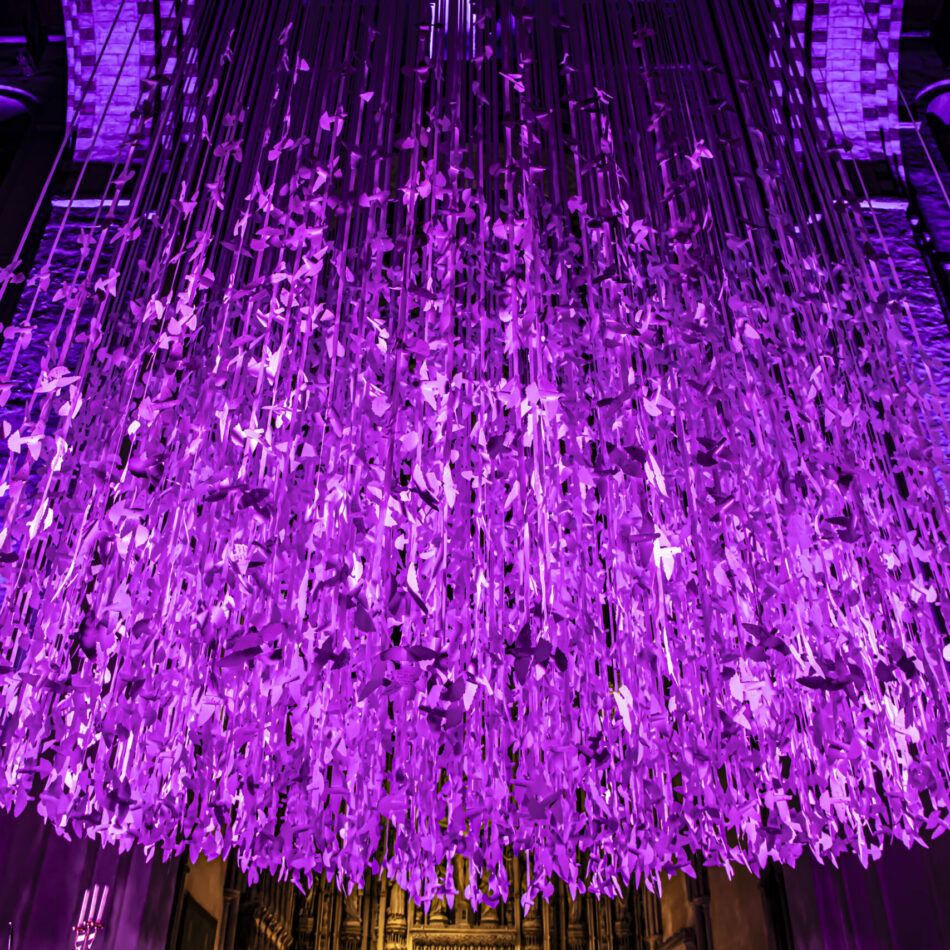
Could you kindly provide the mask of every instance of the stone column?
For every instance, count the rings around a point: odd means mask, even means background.
[[[353,888],[343,899],[342,917],[339,942],[340,950],[361,950],[363,927],[362,913],[364,893],[362,889]]]
[[[395,883],[389,883],[386,898],[386,905],[385,922],[383,930],[383,944],[384,950],[403,950],[407,944],[408,921],[407,916],[407,902],[405,892]]]

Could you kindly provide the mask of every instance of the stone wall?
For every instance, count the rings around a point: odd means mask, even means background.
[[[792,22],[801,41],[804,60],[811,72],[818,92],[826,106],[832,130],[839,143],[850,143],[851,157],[861,160],[888,159],[899,162],[900,150],[898,119],[898,59],[904,0],[791,0]]]
[[[191,19],[194,0],[63,0],[69,67],[67,102],[67,121],[75,130],[75,159],[112,162],[125,160],[128,134],[133,126],[135,110],[158,73],[168,75],[177,63],[182,33]]]

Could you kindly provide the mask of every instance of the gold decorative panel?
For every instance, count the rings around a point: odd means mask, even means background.
[[[463,898],[450,907],[442,900],[434,901],[427,912],[413,904],[396,884],[380,879],[369,880],[366,887],[344,896],[327,883],[320,883],[307,896],[298,926],[299,946],[310,950],[476,950],[646,950],[651,946],[642,895],[634,892],[624,901],[598,901],[584,896],[572,901],[565,888],[559,886],[551,903],[537,903],[526,911],[521,908],[520,868],[512,861],[513,892],[510,900],[496,907],[484,907],[475,912]],[[467,884],[467,869],[461,862],[456,868],[456,884],[460,894]]]
[[[364,888],[343,894],[327,881],[319,881],[306,895],[289,883],[280,883],[266,876],[255,886],[244,886],[239,895],[240,910],[234,942],[224,939],[217,950],[743,950],[771,946],[779,950],[790,945],[771,936],[759,883],[742,871],[732,883],[718,869],[709,872],[697,863],[694,876],[678,875],[665,883],[662,899],[644,890],[631,890],[622,901],[598,900],[584,895],[572,899],[565,886],[558,885],[550,902],[539,902],[524,912],[520,903],[522,867],[512,859],[508,873],[513,884],[511,898],[503,904],[474,911],[463,898],[450,907],[443,901],[434,901],[427,912],[412,903],[395,883],[379,878],[368,879]],[[463,893],[468,883],[467,867],[460,861],[454,869],[457,893]],[[713,928],[713,920],[732,921],[727,928]],[[714,881],[715,900],[711,898],[710,879]]]

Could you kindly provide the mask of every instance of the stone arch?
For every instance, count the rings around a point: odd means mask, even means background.
[[[195,0],[63,0],[69,66],[68,119],[76,122],[76,158],[114,161],[123,141],[130,113],[138,103],[145,81],[154,74],[157,63],[166,75],[180,54],[180,15],[187,21],[192,16]],[[803,42],[805,63],[811,68],[819,94],[828,106],[830,126],[839,142],[850,142],[851,157],[861,160],[887,159],[900,164],[897,69],[904,0],[778,0],[789,3],[792,22]],[[105,110],[102,127],[97,140],[94,132]],[[120,68],[127,49],[130,53],[124,69]],[[94,76],[95,64],[101,53],[102,61]],[[109,32],[117,16],[116,28]]]

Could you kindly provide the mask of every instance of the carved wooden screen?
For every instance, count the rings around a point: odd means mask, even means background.
[[[661,927],[658,904],[652,895],[634,891],[623,901],[598,900],[583,896],[572,899],[563,886],[558,886],[551,902],[538,902],[526,912],[520,906],[520,874],[512,874],[515,886],[509,900],[497,907],[473,912],[466,901],[460,900],[452,907],[435,900],[427,912],[413,904],[396,884],[378,879],[371,880],[365,889],[344,895],[325,883],[316,886],[303,901],[298,922],[298,947],[316,950],[529,950],[638,950],[661,945]],[[669,948],[695,946],[691,932],[674,942]],[[466,869],[461,861],[456,871],[462,886]]]

